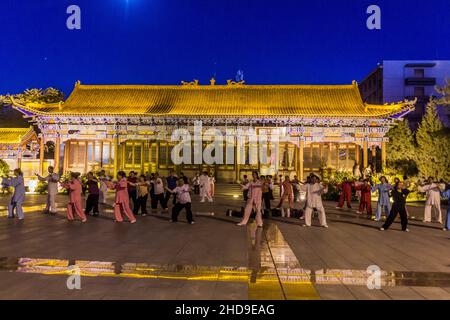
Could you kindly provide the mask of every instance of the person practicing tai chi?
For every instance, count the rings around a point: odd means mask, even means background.
[[[84,224],[87,220],[85,213],[83,211],[81,201],[82,185],[79,179],[80,173],[72,172],[70,180],[62,183],[63,187],[67,189],[69,193],[69,201],[67,205],[67,217],[69,221],[74,221],[74,210]]]
[[[432,208],[437,212],[438,218],[438,222],[443,225],[443,219],[442,212],[440,204],[441,200],[440,198],[441,192],[445,190],[445,184],[435,183],[433,177],[428,177],[427,184],[421,185],[418,188],[419,192],[423,192],[426,193],[426,201],[424,214],[424,218],[423,222],[428,223],[432,222]]]
[[[199,180],[200,186],[200,191],[201,201],[199,202],[203,203],[205,202],[205,198],[208,199],[209,202],[213,202],[213,200],[211,196],[211,182],[207,172],[206,171],[200,176]]]
[[[200,177],[198,173],[196,173],[192,180],[192,181],[194,188],[194,193],[195,195],[199,195],[200,193],[199,177]]]
[[[281,205],[281,217],[285,217],[290,218],[291,216],[291,206],[289,202],[288,198],[284,198],[283,203]]]
[[[43,213],[48,214],[48,213],[55,214],[57,213],[56,197],[58,193],[58,185],[60,178],[58,174],[54,172],[54,168],[53,166],[49,166],[47,170],[48,170],[48,176],[44,177],[36,173],[35,175],[37,176],[39,181],[48,183],[47,191],[48,191],[47,197],[46,206],[43,212]]]
[[[169,174],[170,175],[166,177],[167,186],[166,189],[173,190],[177,187],[177,184],[178,178],[174,171],[175,170],[170,170]],[[165,196],[165,202],[168,206],[171,195],[173,198],[173,205],[175,205],[176,201],[176,195],[171,193],[171,192],[166,191]]]
[[[248,196],[249,198],[246,205],[244,212],[244,216],[241,222],[236,225],[243,226],[247,225],[253,209],[255,206],[256,214],[256,222],[258,227],[263,227],[262,212],[261,213],[262,207],[262,192],[263,182],[259,178],[258,172],[252,172],[252,180],[249,184],[249,191]]]
[[[146,216],[147,214],[147,204],[149,193],[149,187],[150,183],[147,180],[145,175],[140,175],[138,179],[138,181],[135,185],[137,188],[137,199],[136,206],[134,209],[133,214],[135,215],[139,215],[139,209],[141,212],[142,216]],[[131,184],[130,181],[129,184]]]
[[[387,218],[389,215],[391,210],[391,206],[389,193],[392,189],[392,185],[389,184],[385,176],[381,176],[383,177],[380,177],[380,183],[373,187],[371,191],[374,193],[374,192],[378,191],[377,211],[376,212],[375,221],[379,221],[381,220],[382,212],[383,210]]]
[[[99,193],[100,195],[99,183],[97,179],[95,179],[94,174],[90,171],[87,175],[87,178],[86,185],[88,192],[88,196],[86,200],[85,214],[88,215],[92,214],[94,216],[98,216],[99,214]]]
[[[213,198],[215,194],[215,185],[216,181],[215,177],[211,174],[209,175],[210,183],[210,192],[211,198]]]
[[[343,182],[337,187],[341,190],[341,194],[340,194],[338,206],[336,208],[338,209],[342,209],[344,205],[345,200],[348,208],[351,209],[352,189],[352,185],[351,181],[349,181],[347,177],[343,177]]]
[[[355,181],[353,184],[355,189],[355,193],[358,200],[360,203],[361,197],[361,190],[357,189],[364,184],[364,180],[362,177],[357,180],[359,181]]]
[[[250,182],[246,175],[244,175],[243,178],[242,183],[240,184],[242,191],[243,196],[243,200],[246,202],[248,200],[249,184]]]
[[[372,216],[371,196],[372,190],[369,179],[364,179],[362,184],[355,186],[355,189],[359,191],[361,195],[360,196],[360,203],[359,208],[357,212],[357,214],[363,214],[365,209],[369,218]]]
[[[390,191],[390,195],[393,199],[393,203],[391,211],[385,223],[380,229],[382,231],[388,230],[399,214],[400,214],[401,221],[402,231],[409,232],[408,225],[408,218],[406,210],[406,200],[410,191],[404,187],[404,183],[400,181],[396,183],[394,189]]]
[[[152,210],[156,210],[159,202],[160,205],[164,211],[167,211],[168,209],[166,201],[165,202],[164,185],[162,179],[160,178],[158,173],[155,173],[154,177],[153,178],[150,182],[153,187],[154,195],[151,202],[151,206]]]
[[[277,208],[281,208],[281,207],[286,200],[287,199],[289,203],[290,210],[292,211],[294,208],[294,194],[293,187],[290,180],[290,177],[286,175],[284,180],[282,184],[282,192],[279,204],[278,204]]]
[[[110,179],[106,175],[106,174],[105,170],[101,170],[99,174],[99,180],[100,184],[99,193],[99,203],[102,204],[106,204],[106,200],[108,189],[108,183],[107,183]]]
[[[193,216],[191,207],[190,186],[188,182],[188,177],[178,178],[177,185],[178,186],[173,189],[166,188],[167,191],[172,193],[176,195],[176,201],[175,205],[172,209],[172,217],[170,222],[178,222],[178,216],[181,211],[185,208],[187,222],[190,224],[194,224]]]
[[[265,210],[269,213],[271,210],[271,201],[270,184],[270,180],[267,175],[266,177],[261,176],[261,180],[263,181],[262,194],[263,199],[264,203],[264,210]]]
[[[8,218],[14,218],[15,216],[14,212],[16,212],[19,220],[24,220],[24,214],[23,210],[22,205],[25,199],[25,188],[23,174],[21,169],[14,169],[14,177],[5,178],[7,177],[2,178],[2,185],[9,187],[14,187],[14,192],[8,204]]]
[[[132,203],[132,207],[133,211],[134,211],[137,205],[137,189],[135,186],[136,182],[137,184],[138,179],[135,172],[134,171],[130,171],[127,179],[128,183],[128,192],[130,203],[130,207]]]
[[[311,221],[313,210],[316,209],[319,213],[319,222],[322,227],[328,228],[325,211],[322,201],[322,194],[328,193],[328,187],[321,184],[319,178],[314,175],[311,178],[311,183],[299,186],[301,191],[306,192],[307,196],[305,214],[305,222],[304,227],[311,227]]]
[[[130,208],[130,198],[128,192],[128,183],[126,175],[124,171],[119,171],[117,174],[118,181],[115,183],[110,183],[109,187],[116,190],[115,202],[114,207],[115,222],[123,222],[122,212],[124,213],[132,224],[136,222],[136,219],[132,212]]]

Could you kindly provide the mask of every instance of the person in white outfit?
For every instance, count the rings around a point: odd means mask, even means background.
[[[321,227],[328,228],[325,211],[322,201],[322,194],[328,193],[328,187],[322,185],[318,177],[314,175],[311,178],[311,183],[299,186],[301,191],[306,192],[307,196],[306,204],[305,217],[305,222],[304,227],[310,227],[313,209],[316,209],[319,213],[319,220]]]
[[[205,198],[208,199],[209,202],[213,202],[213,200],[211,196],[211,182],[210,177],[209,177],[207,172],[203,172],[199,179],[201,202],[205,202]]]
[[[45,214],[49,213],[53,214],[57,213],[56,197],[58,193],[58,185],[60,178],[58,174],[54,172],[54,167],[49,165],[48,170],[48,176],[44,177],[38,174],[35,175],[37,176],[39,181],[44,181],[48,183],[48,192],[46,206],[43,212]]]
[[[442,184],[433,182],[434,179],[431,176],[428,180],[426,185],[422,185],[418,187],[418,191],[426,193],[426,202],[425,207],[424,218],[423,223],[430,223],[432,220],[432,211],[433,207],[438,214],[438,222],[443,224],[443,220],[441,208],[440,204],[441,200],[441,194],[445,189],[445,184]]]
[[[102,204],[106,204],[106,200],[108,189],[107,183],[110,179],[106,176],[105,170],[101,170],[99,174],[100,187],[99,203]]]

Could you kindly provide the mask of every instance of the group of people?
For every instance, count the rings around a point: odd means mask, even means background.
[[[408,223],[408,210],[406,206],[406,200],[410,192],[410,183],[405,176],[403,182],[398,178],[394,178],[394,183],[390,184],[385,176],[381,176],[378,184],[372,186],[370,179],[365,179],[361,178],[357,181],[352,181],[346,178],[337,186],[341,191],[338,204],[337,209],[342,209],[346,201],[347,207],[351,209],[352,193],[352,189],[356,190],[356,195],[359,200],[359,207],[356,213],[363,214],[365,210],[368,216],[372,218],[372,210],[371,201],[372,193],[378,192],[377,208],[374,220],[380,222],[383,211],[387,219],[381,230],[387,230],[395,220],[398,214],[401,218],[402,230],[409,231],[407,227]],[[449,186],[442,182],[435,182],[433,177],[429,177],[425,182],[418,184],[418,191],[426,194],[426,199],[423,222],[428,223],[432,222],[432,210],[434,209],[437,214],[437,220],[440,224],[444,224],[441,206],[441,195],[448,199],[450,195],[450,190]],[[446,220],[444,230],[448,230],[450,227],[449,215],[450,211],[448,211]],[[393,201],[391,205],[391,197]]]
[[[328,188],[320,182],[320,178],[313,174],[311,174],[305,183],[300,182],[295,176],[292,182],[289,176],[285,176],[284,181],[280,182],[280,201],[276,208],[281,208],[282,212],[282,216],[290,216],[290,212],[294,209],[294,202],[298,200],[295,195],[296,191],[306,193],[306,199],[304,217],[305,222],[304,227],[311,227],[311,222],[312,214],[315,209],[319,214],[319,222],[322,227],[328,228],[324,207],[322,201],[322,194],[328,193]],[[270,209],[270,202],[273,198],[273,182],[271,176],[260,176],[256,171],[252,173],[252,179],[250,180],[244,175],[241,185],[246,203],[244,211],[244,216],[241,222],[236,225],[243,226],[247,225],[252,212],[255,212],[257,227],[263,227],[262,212],[262,203],[264,200],[265,209]]]
[[[337,186],[340,191],[339,203],[336,208],[341,210],[346,202],[351,209],[352,191],[354,189],[359,202],[358,215],[366,212],[368,216],[372,218],[372,193],[378,192],[377,208],[374,220],[381,221],[383,211],[387,219],[380,230],[388,230],[399,214],[400,215],[402,230],[408,232],[408,211],[406,205],[406,200],[410,192],[410,183],[406,177],[402,180],[394,178],[394,183],[390,184],[385,176],[382,176],[378,184],[372,186],[371,179],[362,177],[355,181],[344,178],[342,183]],[[305,193],[304,216],[302,217],[305,221],[304,226],[311,226],[311,218],[314,211],[318,211],[319,222],[322,227],[328,228],[325,211],[322,201],[322,195],[328,192],[328,187],[320,182],[320,178],[312,173],[303,183],[295,176],[293,180],[288,176],[280,177],[280,200],[276,208],[281,209],[282,217],[290,217],[290,213],[294,207],[294,203],[299,201],[300,192]],[[263,210],[270,210],[273,198],[273,181],[272,176],[259,176],[257,172],[253,172],[251,181],[244,174],[241,186],[245,203],[244,217],[238,225],[243,226],[247,224],[252,213],[256,213],[256,222],[258,226],[262,226],[262,216]],[[437,182],[431,177],[417,187],[420,192],[426,193],[426,199],[424,217],[424,223],[430,223],[432,219],[432,210],[436,210],[438,223],[444,224],[441,206],[441,195],[446,198],[450,198],[450,187],[442,182]],[[450,207],[447,214],[444,230],[450,230]]]
[[[133,170],[128,175],[123,171],[119,171],[115,180],[108,176],[104,170],[100,171],[97,176],[92,172],[87,173],[84,183],[80,177],[80,173],[72,172],[69,178],[63,181],[55,171],[51,165],[46,176],[36,175],[39,181],[46,182],[48,192],[44,214],[57,214],[56,197],[60,186],[66,189],[69,195],[67,206],[67,219],[73,221],[77,215],[83,223],[87,222],[87,215],[97,216],[100,212],[99,205],[106,204],[108,190],[115,190],[114,215],[116,222],[123,222],[123,215],[125,215],[131,224],[136,222],[136,215],[147,215],[147,206],[148,198],[151,198],[151,209],[157,209],[159,204],[164,211],[168,211],[168,204],[172,196],[173,202],[171,222],[176,222],[181,211],[185,209],[188,223],[194,223],[191,205],[191,189],[189,179],[181,173],[179,178],[172,170],[164,180],[157,173],[137,175]],[[13,177],[2,177],[2,185],[6,187],[14,187],[14,192],[8,206],[8,218],[14,218],[16,214],[20,220],[25,219],[22,206],[26,191],[22,170],[16,169]],[[213,201],[215,181],[206,171],[201,175],[197,174],[192,180],[194,187],[194,193],[200,194],[202,203],[206,198],[209,202]],[[82,208],[82,195],[87,193],[85,209]]]
[[[194,223],[191,204],[191,182],[194,187],[194,194],[200,194],[200,202],[212,202],[215,189],[215,180],[206,172],[194,176],[191,181],[181,173],[179,178],[172,169],[164,180],[158,173],[137,175],[133,170],[128,175],[123,171],[119,171],[115,180],[107,176],[104,170],[100,171],[97,176],[89,172],[84,183],[80,180],[80,174],[73,172],[67,180],[61,182],[61,178],[50,165],[47,176],[36,175],[38,179],[48,183],[48,193],[44,213],[57,213],[56,198],[59,185],[68,190],[67,219],[73,221],[78,216],[82,222],[87,222],[87,215],[99,215],[99,204],[106,204],[107,190],[115,190],[114,211],[115,221],[122,222],[124,214],[131,223],[136,223],[136,215],[147,215],[147,202],[150,197],[152,209],[157,209],[159,204],[164,211],[168,211],[168,204],[172,196],[172,222],[176,222],[181,211],[185,210],[188,223]],[[386,221],[380,230],[387,230],[400,214],[402,230],[408,231],[408,210],[406,205],[410,184],[406,177],[403,182],[397,177],[391,185],[383,175],[378,184],[372,185],[370,179],[359,178],[357,182],[346,178],[336,187],[341,191],[337,208],[342,209],[345,202],[350,209],[353,189],[359,201],[358,215],[365,212],[372,218],[371,194],[377,192],[378,196],[375,221],[380,221],[384,211]],[[303,183],[295,176],[292,181],[289,176],[280,177],[280,199],[276,207],[281,210],[283,217],[289,217],[294,207],[294,203],[299,201],[301,192],[305,193],[304,214],[304,226],[310,227],[313,211],[318,211],[320,226],[328,228],[325,211],[322,201],[322,195],[328,192],[328,186],[321,183],[319,176],[312,174]],[[274,184],[272,176],[260,176],[255,170],[250,180],[245,174],[241,184],[245,203],[244,216],[238,225],[243,226],[247,224],[252,213],[255,212],[258,227],[263,227],[262,210],[271,210],[271,201],[275,199],[273,194]],[[436,211],[438,223],[444,224],[444,219],[440,205],[442,197],[450,198],[450,187],[442,182],[436,182],[431,177],[418,185],[418,191],[426,194],[424,223],[432,222],[432,210]],[[22,171],[15,168],[13,177],[2,177],[2,185],[15,188],[8,206],[8,217],[13,218],[16,213],[20,220],[25,219],[22,207],[26,190]],[[450,229],[450,208],[448,209],[444,229]],[[88,193],[84,211],[82,207],[82,194]]]

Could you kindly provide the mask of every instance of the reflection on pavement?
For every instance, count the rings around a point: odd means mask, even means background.
[[[127,262],[123,263],[98,261],[60,259],[12,258],[0,258],[0,272],[12,272],[51,275],[73,275],[74,266],[78,268],[81,276],[100,277],[115,277],[149,279],[161,279],[207,281],[239,282],[248,284],[248,298],[252,300],[301,299],[320,299],[314,285],[328,285],[367,286],[369,275],[366,270],[336,269],[327,269],[311,270],[303,268],[280,231],[275,224],[267,223],[264,228],[257,228],[255,224],[247,226],[247,236],[248,266],[210,266],[142,263]],[[450,273],[430,272],[381,271],[381,287],[406,286],[450,287]]]
[[[38,212],[43,210],[43,205],[35,205],[31,206],[23,206],[23,212],[26,213],[33,213]],[[8,210],[6,206],[0,206],[0,217],[4,217],[8,216]]]

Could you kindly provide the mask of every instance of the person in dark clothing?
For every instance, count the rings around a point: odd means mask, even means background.
[[[139,215],[139,210],[141,210],[142,216],[146,216],[147,214],[147,203],[149,192],[149,182],[147,182],[146,177],[145,175],[141,175],[138,182],[134,185],[137,188],[137,200],[136,205],[133,211],[134,216],[135,215]],[[134,184],[130,183],[129,182],[129,186]]]
[[[183,177],[178,179],[178,186],[172,190],[166,188],[168,192],[172,193],[176,195],[176,203],[172,210],[172,217],[170,222],[177,222],[179,213],[185,208],[187,222],[190,224],[194,224],[193,216],[191,207],[190,186],[187,177]]]
[[[270,182],[269,184],[270,200],[275,200],[273,193],[273,179],[272,175],[269,175],[268,177]]]
[[[393,203],[391,211],[385,223],[380,229],[382,231],[388,230],[389,228],[395,220],[398,214],[400,214],[401,221],[402,231],[409,232],[408,225],[408,218],[406,210],[406,200],[410,192],[409,190],[405,188],[403,182],[400,181],[395,184],[395,188],[390,191],[390,195],[393,199]]]
[[[154,192],[154,197],[152,200],[151,206],[152,210],[156,210],[157,208],[158,202],[159,202],[163,210],[166,211],[168,210],[164,194],[164,185],[162,179],[160,178],[158,173],[155,173],[154,178],[151,182]]]
[[[100,191],[99,188],[99,184],[98,180],[95,179],[93,173],[89,172],[87,176],[86,188],[88,192],[88,196],[86,202],[85,214],[90,215],[92,210],[92,215],[97,216],[99,215],[99,207],[98,209]]]
[[[262,195],[264,203],[264,207],[269,213],[271,209],[270,186],[270,181],[268,177],[261,176],[261,180],[264,181],[262,189]]]
[[[133,210],[136,208],[137,204],[137,188],[135,185],[138,181],[136,174],[134,171],[131,171],[127,180],[129,183],[128,188],[128,192],[130,200],[130,204],[132,201],[133,205]]]
[[[147,176],[146,179],[149,185],[149,192],[151,205],[152,209],[154,207],[154,203],[157,201],[155,193],[154,183],[155,179],[155,175],[153,172],[152,174]]]
[[[176,194],[171,192],[169,192],[169,190],[172,191],[177,187],[177,182],[178,178],[175,174],[173,170],[170,170],[169,175],[170,176],[166,177],[167,185],[167,189],[168,189],[165,194],[165,200],[166,206],[169,202],[169,200],[172,195],[173,198],[173,205],[175,205],[176,201]]]
[[[248,196],[249,188],[248,190],[249,182],[247,175],[244,175],[243,178],[241,185],[242,190],[243,194],[243,199],[245,202],[248,200]]]
[[[199,177],[199,173],[198,174],[197,172],[192,180],[194,188],[194,193],[195,195],[199,195],[200,193],[200,186]]]

